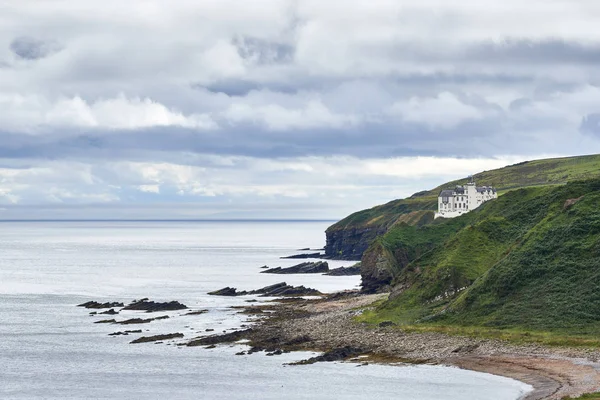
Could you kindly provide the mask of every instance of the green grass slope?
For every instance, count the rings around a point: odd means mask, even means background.
[[[538,160],[525,162],[494,170],[483,172],[473,175],[478,185],[488,185],[495,186],[501,194],[512,189],[533,186],[554,185],[563,184],[570,181],[588,179],[600,177],[600,155],[583,156]],[[418,211],[437,210],[437,197],[440,191],[445,188],[452,188],[457,185],[466,183],[469,179],[463,179],[449,182],[431,190],[418,193],[406,199],[395,200],[388,203],[354,213],[333,225],[327,231],[332,231],[380,226],[392,226],[402,215]]]
[[[376,241],[399,261],[392,269],[394,275],[392,295],[389,300],[372,313],[365,316],[366,321],[391,320],[401,324],[476,327],[538,331],[557,331],[587,335],[597,333],[600,328],[600,178],[557,186],[532,187],[512,191],[463,216],[447,220],[442,219],[421,228],[399,223]]]

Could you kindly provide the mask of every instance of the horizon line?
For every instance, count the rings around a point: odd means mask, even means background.
[[[203,219],[0,219],[0,222],[333,222],[340,220],[338,219],[295,219],[275,218],[271,219],[259,218],[214,219],[208,219]]]

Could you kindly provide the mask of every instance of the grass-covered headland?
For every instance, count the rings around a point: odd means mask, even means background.
[[[474,211],[454,219],[442,219],[420,226],[399,222],[373,243],[388,254],[388,268],[393,273],[392,293],[387,301],[360,317],[367,322],[392,321],[408,329],[493,337],[558,344],[600,346],[600,179],[596,178],[560,185],[533,186],[509,191]],[[597,173],[590,170],[592,160],[587,160],[584,167],[555,172],[566,178]]]

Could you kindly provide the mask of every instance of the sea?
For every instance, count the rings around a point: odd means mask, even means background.
[[[176,345],[193,338],[230,330],[252,323],[252,317],[230,307],[246,305],[248,300],[267,301],[257,296],[231,297],[208,296],[207,292],[229,286],[248,291],[283,281],[328,292],[358,288],[359,276],[339,277],[319,275],[273,275],[260,273],[262,266],[292,266],[300,261],[279,258],[298,253],[300,248],[322,249],[325,241],[324,232],[330,221],[0,221],[0,399],[278,399],[412,399],[417,400],[462,399],[511,400],[523,397],[532,387],[512,379],[450,367],[421,365],[393,366],[338,362],[296,366],[285,364],[311,357],[314,353],[301,352],[270,356],[260,353],[245,356],[235,355],[246,348],[245,344],[221,345],[211,349]],[[142,298],[159,301],[178,300],[194,310],[208,310],[205,314],[188,316],[183,311],[163,312],[171,318],[140,325],[119,326],[93,323],[103,318],[75,305],[91,300],[128,302]],[[142,329],[144,336],[180,332],[185,338],[159,343],[129,344],[140,335],[108,336],[114,331]],[[353,264],[345,261],[330,261],[330,268]],[[116,317],[140,316],[140,312],[130,311]]]

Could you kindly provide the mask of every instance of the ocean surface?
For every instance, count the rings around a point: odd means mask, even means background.
[[[107,336],[112,332],[129,329],[142,329],[144,335],[178,332],[185,333],[185,340],[238,327],[249,319],[230,308],[255,297],[209,297],[206,292],[228,286],[248,291],[285,280],[289,284],[311,287],[327,292],[358,287],[359,277],[331,277],[319,275],[260,275],[261,266],[291,266],[303,260],[282,260],[278,257],[297,253],[299,248],[323,248],[324,230],[331,222],[265,222],[0,222],[0,399],[395,399],[434,400],[445,399],[515,400],[531,389],[528,385],[506,378],[441,366],[358,366],[350,363],[321,363],[303,366],[283,366],[287,362],[308,358],[311,353],[293,353],[272,357],[259,353],[248,356],[235,356],[244,345],[222,346],[212,349],[180,347],[169,341],[162,344],[128,344],[135,336]],[[208,313],[187,317],[180,311],[164,313],[172,318],[141,325],[118,326],[94,323],[99,317],[76,305],[89,300],[129,302],[144,297],[159,301],[179,300],[194,310],[207,309]],[[332,261],[329,267],[350,266],[350,262]],[[139,312],[130,311],[116,317],[140,316]]]

